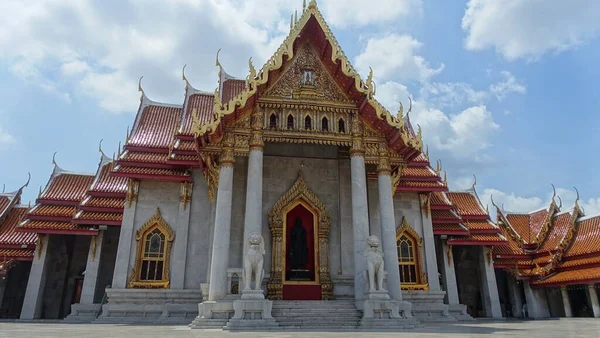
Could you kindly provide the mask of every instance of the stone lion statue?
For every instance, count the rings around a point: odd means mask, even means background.
[[[377,291],[384,291],[383,283],[384,277],[384,263],[380,240],[377,236],[373,235],[367,238],[366,242],[365,255],[367,259],[367,277],[369,289],[370,292]]]
[[[264,274],[263,264],[265,251],[264,246],[264,240],[261,234],[257,233],[251,233],[248,238],[248,248],[244,260],[243,272],[244,284],[244,290],[252,290],[251,285],[252,278],[254,275],[255,285],[255,290],[261,290],[261,286]]]

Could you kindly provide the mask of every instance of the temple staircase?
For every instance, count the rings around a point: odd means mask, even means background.
[[[273,301],[272,314],[281,329],[298,330],[356,330],[362,317],[362,313],[356,308],[353,300],[337,300],[333,301]]]

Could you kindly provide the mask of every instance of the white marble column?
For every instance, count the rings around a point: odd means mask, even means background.
[[[562,299],[565,315],[565,317],[569,318],[573,316],[569,297],[567,288],[564,286],[560,287]]]
[[[127,283],[129,278],[129,274],[131,270],[130,263],[131,254],[134,252],[136,244],[134,236],[134,226],[137,204],[137,195],[139,187],[139,182],[137,181],[129,180],[129,189],[131,193],[128,193],[127,201],[125,203],[122,224],[120,228],[120,232],[115,264],[113,276],[113,280],[111,286],[114,289],[123,289],[127,288]]]
[[[27,284],[27,287],[23,303],[20,319],[25,320],[40,319],[41,317],[43,296],[48,267],[47,268],[48,248],[50,235],[43,234],[39,234],[39,240],[37,245],[35,251]]]
[[[243,253],[247,252],[247,239],[251,233],[262,233],[262,214],[263,166],[263,151],[264,143],[262,137],[262,113],[256,112],[252,114],[252,135],[249,143],[250,147],[248,165],[246,195],[246,206],[244,220]]]
[[[523,303],[520,286],[517,282],[517,280],[511,275],[507,276],[509,296],[510,296],[510,300],[512,307],[512,314],[514,318],[519,318],[523,317],[522,312]]]
[[[459,296],[458,291],[455,270],[451,248],[447,244],[446,240],[441,240],[442,244],[442,252],[439,254],[442,255],[443,259],[444,266],[442,267],[443,271],[443,276],[448,300],[448,304],[460,304]]]
[[[364,148],[362,142],[362,124],[355,115],[353,122],[352,130],[353,136],[353,145],[351,151],[351,180],[352,202],[352,219],[354,247],[354,285],[355,301],[361,301],[365,299],[366,281],[364,275],[366,268],[366,258],[364,254],[366,240],[369,235],[369,226],[368,211],[367,190],[366,173],[364,155]]]
[[[523,281],[524,285],[524,291],[526,299],[527,309],[529,318],[539,319],[550,318],[550,315],[548,303],[544,289],[535,289],[531,288],[529,281]]]
[[[84,278],[81,294],[80,304],[93,304],[98,278],[101,261],[102,245],[103,243],[104,231],[100,231],[97,236],[92,236],[90,240],[90,246],[88,254]]]
[[[431,213],[429,200],[431,195],[425,194],[419,194],[419,199],[421,207],[421,215],[423,227],[422,228],[423,232],[422,233],[424,245],[424,255],[428,282],[430,291],[441,291],[439,280],[439,272],[437,264],[437,260]]]
[[[189,182],[181,182],[180,200],[175,233],[176,233],[173,246],[171,260],[171,272],[170,289],[184,289],[185,285],[186,265],[187,261],[188,241],[189,240],[188,236],[190,224],[191,203],[193,184]]]
[[[232,135],[229,134],[225,136],[224,147],[220,159],[220,165],[219,180],[216,203],[216,211],[212,250],[212,259],[209,283],[209,295],[208,300],[213,301],[223,299],[227,293],[227,270],[229,262],[231,222],[233,178],[233,168],[234,160]]]
[[[500,304],[498,291],[493,262],[489,257],[491,248],[483,245],[480,251],[479,263],[480,261],[481,284],[483,299],[487,317],[496,318],[503,318]]]
[[[402,301],[402,297],[401,284],[398,265],[398,254],[396,238],[396,227],[394,215],[393,197],[391,177],[391,170],[387,150],[387,145],[383,144],[380,147],[380,162],[378,168],[378,181],[379,203],[382,245],[384,256],[384,263],[387,274],[387,286],[388,292],[391,298],[398,301]]]
[[[600,318],[600,305],[597,293],[595,286],[595,284],[589,284],[588,287],[589,296],[593,312],[594,317],[596,318]]]

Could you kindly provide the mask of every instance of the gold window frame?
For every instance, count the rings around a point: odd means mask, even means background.
[[[158,207],[155,213],[136,233],[136,254],[135,265],[132,270],[128,286],[130,288],[161,288],[168,289],[170,286],[170,255],[173,241],[175,237],[175,234],[173,230],[161,216],[159,208]],[[141,280],[141,270],[144,259],[144,250],[145,238],[148,233],[153,231],[157,229],[165,235],[165,242],[163,258],[163,268],[162,279],[158,280]]]
[[[405,217],[403,217],[401,225],[396,230],[396,241],[397,247],[400,238],[404,235],[410,239],[413,243],[412,249],[415,262],[414,263],[416,274],[416,283],[411,283],[401,282],[401,290],[429,290],[429,287],[423,263],[423,240],[413,228],[409,224]],[[398,266],[407,265],[406,262],[401,262],[400,256],[398,258]]]

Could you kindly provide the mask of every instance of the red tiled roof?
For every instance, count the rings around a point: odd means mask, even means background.
[[[89,227],[81,227],[77,225],[70,222],[64,221],[51,221],[31,220],[27,220],[20,224],[20,228],[26,231],[41,233],[82,233],[97,234],[98,230],[90,230]]]
[[[17,227],[27,213],[28,209],[27,207],[21,207],[17,206],[12,208],[4,222],[0,226],[0,248],[4,245],[34,245],[37,239],[37,235],[33,233],[22,232],[16,231]]]
[[[117,166],[114,170],[115,173],[128,174],[128,175],[161,176],[170,176],[185,177],[189,177],[189,175],[185,169],[171,169],[151,168],[139,167],[121,166]]]
[[[212,119],[214,112],[214,94],[199,93],[188,96],[187,101],[186,112],[182,120],[180,131],[180,134],[187,135],[192,135],[192,127],[193,123],[192,114],[195,109],[200,123],[204,123],[208,122]]]
[[[82,202],[81,206],[101,208],[112,208],[110,209],[124,208],[125,198],[105,197],[89,197]]]
[[[432,193],[431,194],[431,199],[430,203],[432,207],[437,206],[452,206],[452,205],[448,198],[446,197],[444,192],[434,192]]]
[[[580,258],[578,259],[566,260],[561,263],[560,268],[569,268],[583,265],[594,264],[600,264],[600,256],[593,256],[595,257]]]
[[[541,247],[537,250],[541,252],[546,251],[555,250],[568,231],[571,225],[572,214],[567,212],[554,217],[550,231],[547,235],[545,240],[541,246]]]
[[[94,175],[66,173],[61,173],[52,178],[49,185],[41,195],[40,199],[45,200],[65,201],[74,202],[80,201],[84,197],[87,190],[93,181]]]
[[[144,152],[130,151],[126,151],[121,157],[118,161],[121,162],[132,162],[147,163],[166,164],[169,155],[166,153]],[[125,183],[125,190],[126,188],[126,179],[124,179]]]
[[[10,205],[11,199],[7,196],[0,196],[0,215],[2,215],[6,208]]]
[[[121,213],[99,212],[90,212],[85,211],[78,213],[75,217],[74,223],[79,223],[76,221],[81,220],[105,221],[116,221],[121,222],[123,214]]]
[[[460,233],[461,234],[468,235],[469,233],[468,229],[467,229],[463,227],[459,224],[446,223],[442,224],[438,224],[434,223],[433,228],[434,234],[440,235],[445,234],[450,234],[455,235]]]
[[[72,217],[78,208],[75,206],[51,205],[37,204],[29,213],[30,216],[41,216],[64,217]]]
[[[460,216],[459,216],[451,210],[431,210],[432,218],[435,224],[436,220],[444,221],[451,221],[453,220],[459,222],[461,221]]]
[[[535,239],[535,235],[532,236],[531,231],[529,220],[530,219],[529,215],[525,214],[507,214],[505,217],[517,234],[527,243],[531,243]]]
[[[222,85],[222,102],[227,103],[240,93],[245,90],[245,80],[230,79],[225,81]]]
[[[489,220],[463,220],[463,224],[472,232],[485,231],[495,231],[499,233],[500,233],[500,229],[493,223]]]
[[[423,166],[407,166],[402,169],[401,177],[407,177],[432,178],[439,178],[429,167]]]
[[[448,192],[446,194],[452,203],[456,208],[458,212],[463,218],[466,216],[489,216],[479,203],[475,195],[469,192]]]
[[[556,285],[586,284],[594,283],[600,281],[600,267],[593,267],[584,269],[559,272],[544,279],[537,281],[533,282],[533,286],[534,285],[544,286],[553,284]]]
[[[34,253],[34,249],[0,249],[0,260],[6,260],[24,258],[31,258],[32,260]]]
[[[398,186],[398,188],[423,188],[423,191],[427,191],[427,189],[431,189],[431,188],[439,190],[441,188],[445,188],[443,184],[441,182],[433,181],[423,181],[401,180],[401,181]]]
[[[536,238],[533,236],[537,236],[543,227],[544,226],[544,222],[547,218],[549,213],[549,210],[545,209],[531,213],[530,216],[530,227],[532,235],[532,240]]]
[[[95,180],[91,188],[90,187],[90,192],[112,193],[119,194],[125,194],[127,190],[127,178],[123,177],[114,176],[110,175],[110,173],[113,165],[109,163],[103,166],[99,174]]]
[[[499,234],[473,234],[463,237],[455,237],[449,240],[448,239],[448,244],[455,245],[504,245],[507,241]]]
[[[571,246],[568,250],[565,256],[566,257],[596,253],[600,253],[600,216],[589,218],[587,218],[577,224],[577,229],[576,236]]]
[[[126,146],[157,148],[168,148],[172,142],[175,133],[179,127],[180,123],[182,108],[169,106],[157,105],[149,105],[144,108],[139,117],[139,121],[136,121],[137,125],[131,133]]]
[[[196,151],[195,141],[185,140],[180,140],[179,143],[176,148],[178,149],[176,150],[187,151]]]

